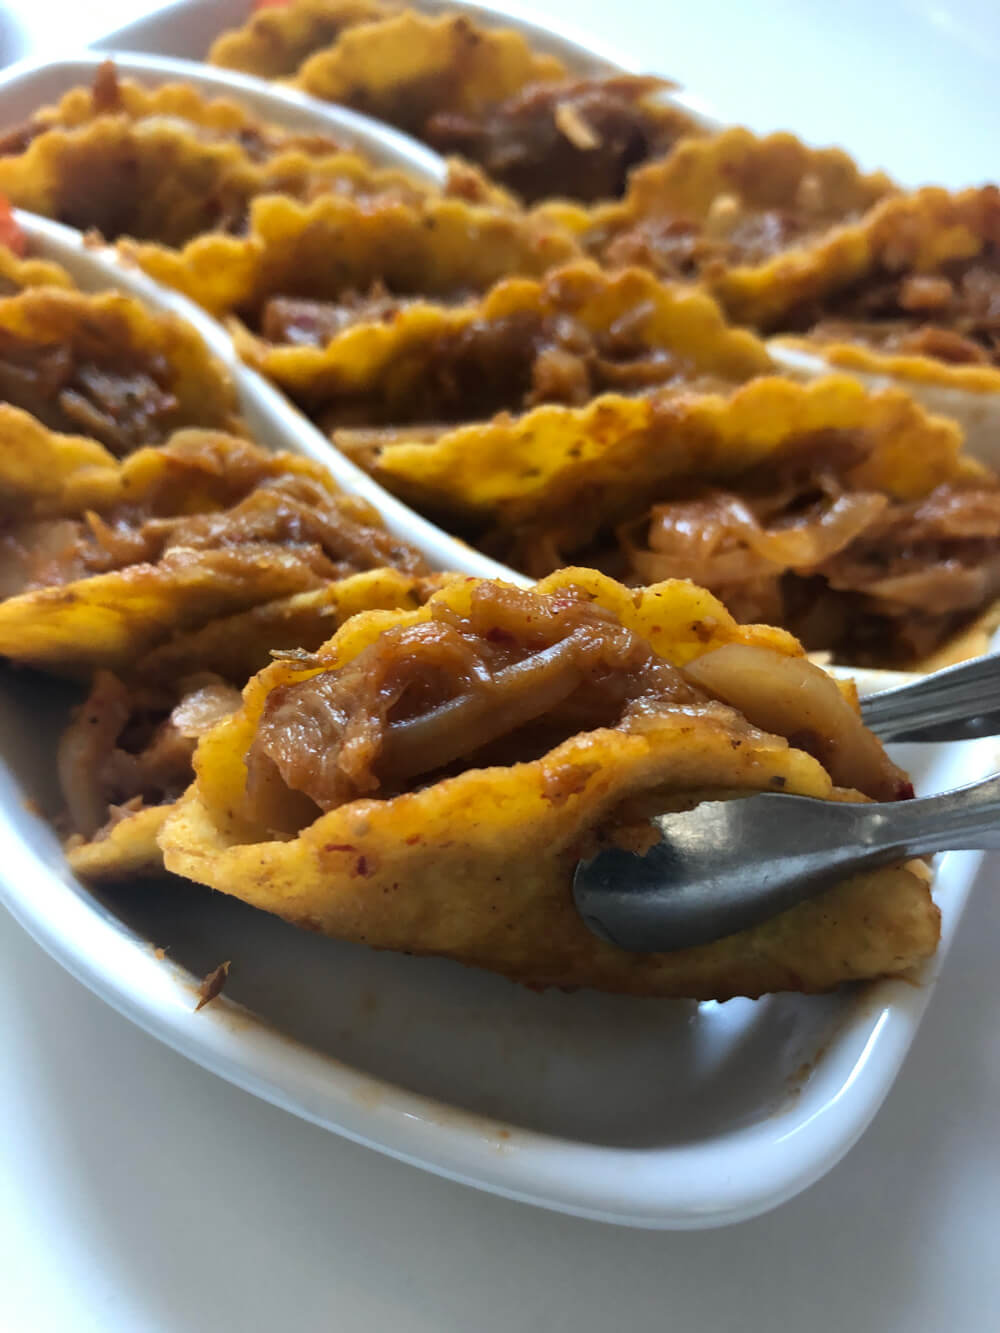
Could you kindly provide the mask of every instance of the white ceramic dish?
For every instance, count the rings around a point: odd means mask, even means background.
[[[448,172],[442,157],[402,132],[345,108],[315,99],[297,91],[242,74],[167,56],[115,52],[115,63],[121,75],[151,86],[175,82],[188,83],[208,97],[233,100],[261,119],[294,131],[329,133],[380,166],[402,169],[423,184],[441,186]],[[40,61],[26,60],[0,71],[0,126],[13,126],[27,120],[39,107],[56,101],[73,86],[89,85],[106,55],[87,52]]]
[[[821,998],[786,996],[720,1005],[622,999],[587,993],[534,995],[492,977],[440,962],[379,954],[300,933],[233,900],[184,885],[137,885],[95,894],[70,876],[52,830],[28,809],[27,798],[45,797],[51,785],[51,742],[64,719],[65,690],[8,672],[0,692],[0,834],[5,852],[0,896],[17,918],[69,970],[138,1024],[206,1067],[306,1119],[457,1180],[562,1211],[636,1227],[709,1228],[760,1213],[790,1197],[827,1171],[861,1134],[883,1100],[913,1037],[966,900],[980,856],[957,853],[941,859],[936,891],[945,915],[941,952],[917,983],[884,983]],[[238,380],[243,410],[263,442],[299,449],[328,463],[343,484],[370,496],[396,531],[418,541],[437,562],[485,573],[496,567],[413,517],[343,459],[271,388],[238,364],[222,330],[188,303],[133,272],[121,273],[62,227],[25,218],[35,249],[67,265],[83,287],[121,286],[157,307],[185,313]],[[982,742],[944,750],[903,753],[923,792],[956,785],[997,767],[997,744]],[[235,965],[225,998],[194,1017],[194,980],[226,957]],[[189,34],[206,6],[184,6],[182,29]]]
[[[176,0],[101,37],[94,45],[104,51],[152,52],[194,60],[203,60],[213,40],[222,32],[243,25],[252,11],[251,0]],[[461,0],[409,0],[410,7],[427,13],[463,12],[486,26],[509,27],[521,32],[535,48],[560,59],[571,73],[583,78],[642,72],[603,45],[566,25],[554,26],[529,5],[482,5]],[[680,90],[663,99],[683,109],[711,129],[719,124],[708,107],[697,97]]]
[[[764,1211],[799,1191],[830,1168],[863,1131],[889,1089],[919,1023],[981,857],[959,853],[942,858],[936,887],[945,918],[941,953],[917,983],[881,983],[825,997],[778,996],[723,1005],[634,1000],[587,993],[539,995],[447,962],[378,954],[301,932],[227,897],[175,882],[90,890],[70,876],[52,828],[32,812],[35,799],[52,809],[52,754],[70,696],[64,687],[8,670],[0,688],[0,836],[4,851],[0,897],[35,938],[76,976],[141,1026],[209,1069],[304,1118],[449,1177],[522,1200],[605,1221],[645,1227],[688,1228],[720,1225]],[[296,448],[332,464],[341,482],[370,495],[394,526],[446,564],[456,545],[410,515],[343,460],[269,387],[238,364],[221,329],[182,299],[82,245],[78,236],[55,224],[21,217],[35,251],[66,264],[85,288],[120,285],[156,307],[185,314],[237,378],[243,410],[263,442]],[[942,789],[985,773],[997,764],[994,741],[904,755],[922,790]],[[234,963],[225,998],[195,1016],[195,980],[227,957]],[[461,551],[471,571],[490,566],[473,552]]]

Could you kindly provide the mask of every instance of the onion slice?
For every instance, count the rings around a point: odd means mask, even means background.
[[[880,742],[865,726],[860,717],[832,678],[805,658],[791,657],[757,646],[730,644],[697,658],[685,667],[685,674],[705,690],[737,709],[757,728],[786,737],[792,745],[810,752],[821,762],[836,785],[855,789],[876,800],[895,800],[912,790],[904,773],[887,756]]]
[[[499,671],[490,680],[443,703],[421,715],[391,723],[386,731],[378,763],[379,770],[397,780],[436,770],[513,731],[556,707],[578,687],[585,675],[578,652],[589,639],[589,631],[582,627],[553,645]]]

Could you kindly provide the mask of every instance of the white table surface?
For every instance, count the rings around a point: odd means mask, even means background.
[[[5,1333],[218,1333],[399,1331],[409,1333],[653,1330],[926,1333],[1000,1330],[1000,990],[995,959],[1000,946],[1000,857],[988,861],[919,1037],[888,1101],[859,1146],[817,1186],[763,1219],[709,1233],[640,1233],[559,1217],[458,1187],[349,1144],[255,1100],[163,1048],[107,1008],[49,960],[7,915],[0,914],[0,1257],[0,1329]],[[1000,14],[992,0],[859,0],[603,4],[596,0],[549,0],[546,9],[696,88],[723,113],[762,129],[791,126],[817,141],[839,141],[870,166],[884,165],[906,180],[937,179],[952,186],[995,177]],[[130,0],[97,0],[89,5],[20,0],[0,10],[0,59],[12,59],[45,42],[83,43],[137,13]]]

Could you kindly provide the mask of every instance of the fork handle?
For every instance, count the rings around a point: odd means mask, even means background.
[[[884,741],[953,741],[1000,734],[1000,658],[990,655],[939,671],[919,680],[865,697],[861,702],[862,717],[868,727]]]
[[[1000,850],[1000,774],[994,774],[975,783],[933,796],[913,801],[897,802],[878,809],[884,813],[885,826],[912,854],[925,855],[948,850]]]

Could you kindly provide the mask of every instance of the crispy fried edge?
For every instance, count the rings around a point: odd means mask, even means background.
[[[485,27],[463,14],[426,15],[411,9],[386,18],[345,28],[333,44],[309,57],[300,67],[293,84],[316,97],[353,106],[362,111],[387,118],[385,101],[388,96],[390,106],[401,88],[441,80],[458,94],[456,100],[441,104],[440,109],[474,111],[500,101],[530,84],[564,79],[568,71],[557,57],[534,51],[520,32],[509,28]],[[445,77],[458,68],[463,76],[456,85]]]
[[[14,254],[7,246],[0,244],[0,299],[7,299],[7,294],[2,291],[5,284],[13,287],[15,293],[29,288],[52,287],[75,291],[76,284],[65,269],[54,262],[29,256],[22,258]]]
[[[1000,193],[994,185],[951,193],[939,187],[929,187],[889,199],[866,217],[863,230],[866,242],[864,267],[852,276],[857,281],[883,264],[897,270],[909,266],[916,273],[932,273],[947,261],[972,258],[996,234],[1000,214]],[[977,394],[1000,394],[1000,369],[990,366],[948,364],[929,356],[886,352],[853,343],[821,340],[807,336],[781,335],[775,344],[809,352],[832,366],[865,374],[884,376],[917,386],[936,385]]]
[[[684,139],[663,159],[635,170],[624,201],[588,210],[564,204],[542,205],[537,211],[572,230],[587,244],[587,232],[601,238],[602,244],[649,213],[664,213],[703,221],[717,195],[738,193],[732,173],[753,162],[757,179],[766,181],[791,169],[799,179],[808,171],[818,174],[829,187],[841,187],[844,213],[872,208],[897,188],[884,173],[862,174],[849,156],[838,149],[812,149],[787,132],[761,137],[737,126],[712,135]],[[868,252],[865,219],[857,223],[830,226],[811,242],[794,246],[762,264],[734,266],[702,280],[734,320],[770,331],[791,308],[846,284],[863,271]]]
[[[304,59],[325,44],[330,23],[342,25],[340,31],[358,23],[374,21],[393,11],[395,6],[372,0],[295,0],[290,4],[252,12],[244,26],[222,33],[213,43],[207,57],[208,63],[268,78],[275,78],[294,74]]]
[[[230,196],[235,207],[267,193],[307,199],[348,182],[357,196],[372,196],[394,191],[420,197],[428,191],[400,170],[376,167],[358,154],[342,149],[319,155],[294,146],[282,149],[257,162],[237,140],[204,142],[194,131],[172,121],[133,122],[119,115],[104,115],[72,128],[55,127],[37,136],[22,154],[0,158],[0,191],[16,206],[60,220],[66,220],[65,192],[69,183],[78,192],[81,172],[88,168],[97,182],[106,167],[108,188],[124,185],[115,179],[115,168],[126,172],[141,220],[140,233],[150,244],[171,245],[180,235],[192,240],[192,228],[178,222],[193,210],[199,224],[205,199]],[[75,219],[78,226],[100,228],[101,216],[96,212]],[[149,242],[149,214],[156,218],[163,229]],[[200,224],[193,235],[212,234]]]
[[[23,519],[26,511],[36,517],[64,512],[69,487],[73,488],[72,509],[76,512],[99,503],[117,489],[119,462],[103,445],[87,437],[52,432],[29,413],[8,403],[0,405],[0,505]]]
[[[402,309],[389,320],[362,321],[349,327],[321,348],[275,346],[242,331],[238,342],[250,363],[301,400],[325,399],[336,393],[349,395],[371,390],[384,381],[390,394],[394,370],[412,380],[420,376],[422,365],[434,357],[437,341],[474,323],[497,321],[522,312],[566,311],[590,329],[607,332],[622,316],[641,311],[643,334],[651,349],[665,348],[692,362],[697,374],[716,374],[739,382],[774,369],[764,345],[748,330],[730,328],[716,303],[705,294],[689,288],[661,283],[651,274],[637,268],[610,275],[591,262],[585,261],[551,271],[544,279],[510,278],[495,284],[479,302],[454,308],[421,302]]]
[[[197,238],[179,250],[127,241],[119,242],[119,250],[152,277],[180,291],[218,317],[252,305],[279,291],[293,268],[296,274],[295,290],[310,290],[305,278],[321,253],[326,267],[336,272],[340,291],[355,285],[365,288],[388,272],[378,257],[393,256],[399,273],[408,272],[415,290],[422,282],[429,297],[466,287],[484,290],[502,277],[517,273],[533,276],[580,257],[579,244],[562,228],[535,216],[470,204],[456,198],[429,198],[418,202],[358,200],[337,196],[320,197],[306,204],[277,196],[261,196],[251,202],[249,233],[244,237],[210,235]],[[317,282],[318,296],[326,289]]]
[[[172,370],[170,390],[179,401],[172,427],[193,426],[235,428],[237,421],[236,389],[228,372],[210,353],[198,333],[173,314],[151,312],[136,298],[117,292],[86,293],[47,287],[28,289],[0,301],[0,327],[22,337],[60,343],[71,340],[74,328],[82,327],[91,339],[101,321],[122,322],[131,345],[152,358],[163,357]]]
[[[732,477],[766,459],[788,440],[821,430],[866,428],[877,434],[876,454],[852,474],[859,485],[871,485],[901,499],[918,498],[946,480],[983,475],[984,468],[961,453],[962,433],[952,421],[929,415],[901,390],[870,393],[848,376],[829,376],[802,385],[776,376],[756,379],[727,396],[667,391],[637,399],[607,394],[578,409],[547,405],[514,419],[499,418],[485,425],[461,427],[430,443],[390,444],[383,449],[373,468],[378,479],[410,501],[451,513],[490,515],[501,523],[516,523],[546,515],[571,513],[584,542],[601,520],[625,511],[650,487],[676,475],[716,481]]]

